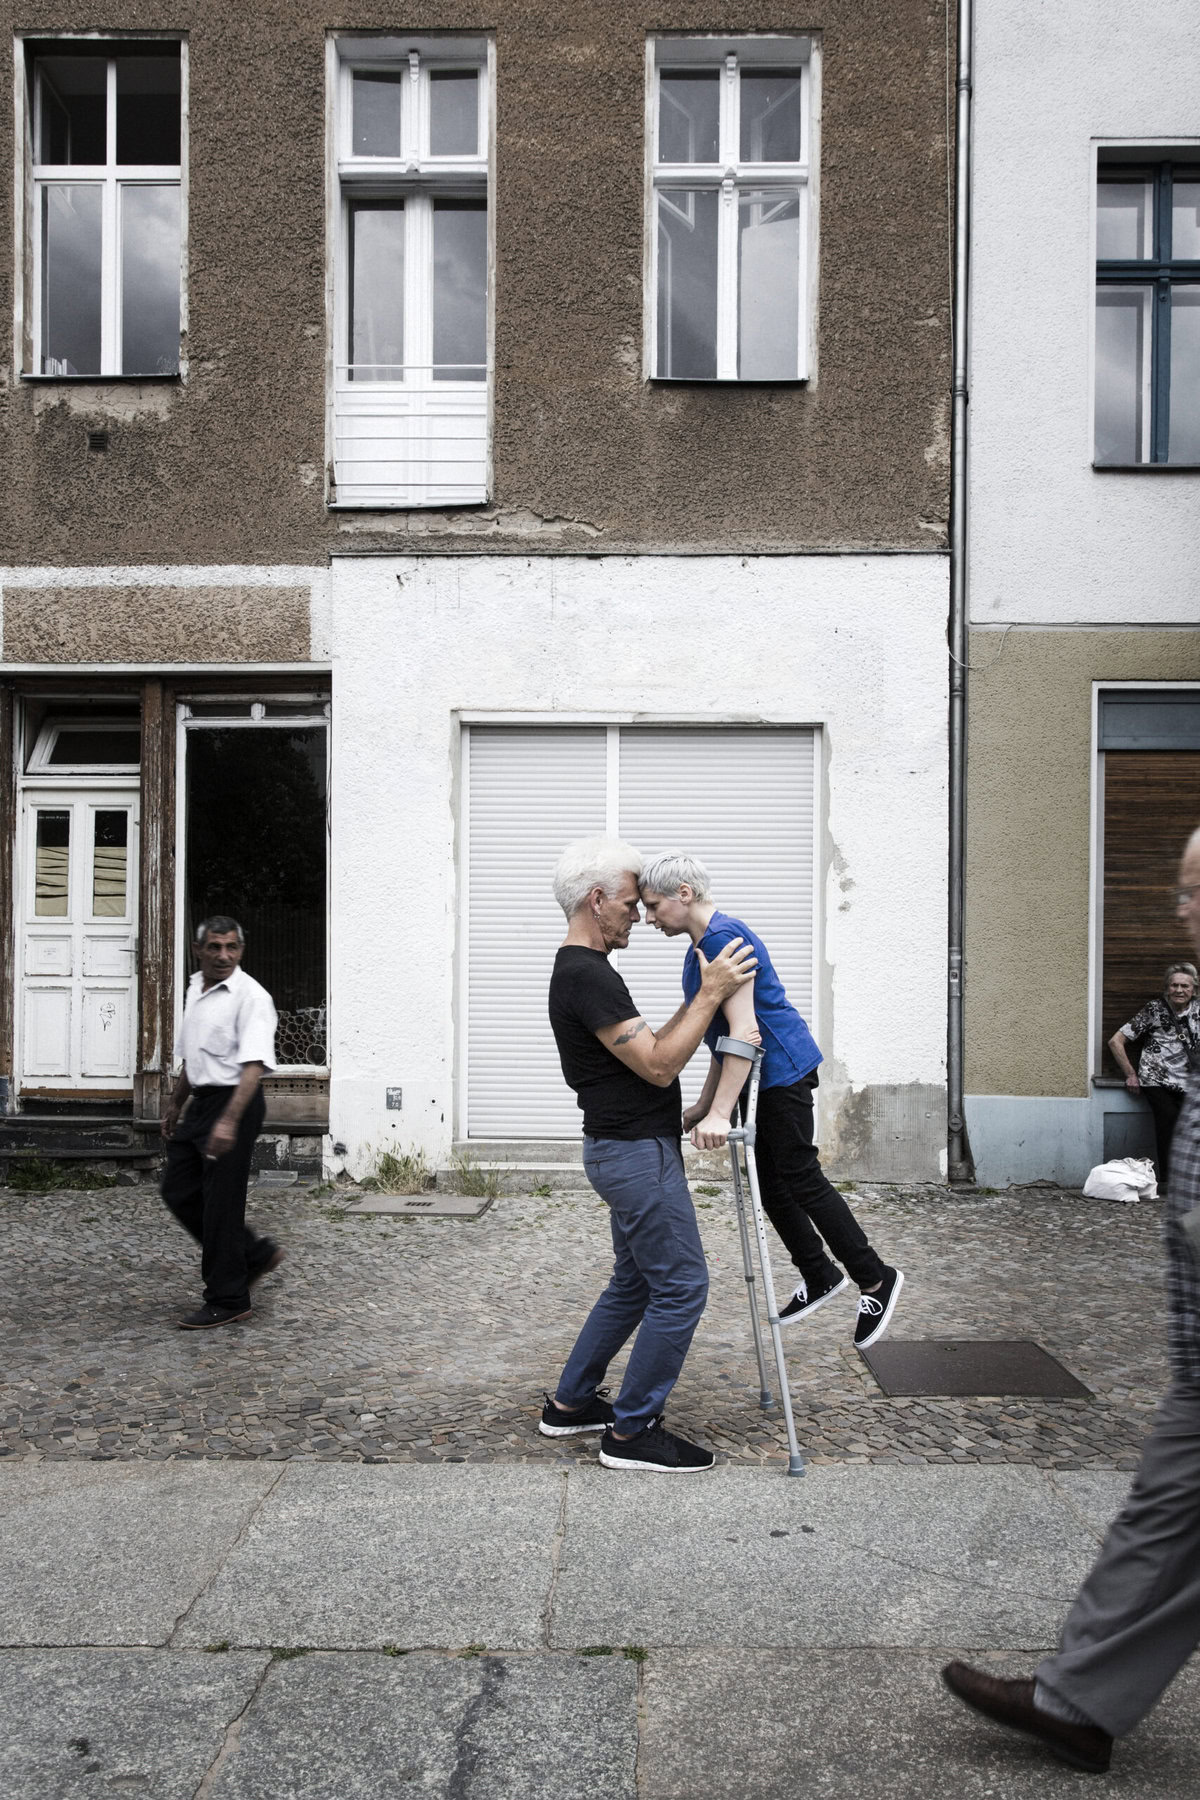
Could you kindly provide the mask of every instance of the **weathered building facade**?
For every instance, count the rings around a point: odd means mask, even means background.
[[[380,1150],[569,1138],[579,1129],[544,1022],[544,981],[559,935],[548,872],[564,840],[611,828],[651,850],[690,845],[710,861],[721,901],[761,929],[822,1042],[824,1141],[848,1173],[936,1178],[945,1152],[946,617],[949,375],[947,25],[944,5],[817,0],[808,11],[716,19],[700,8],[502,3],[483,16],[460,4],[238,7],[202,0],[168,21],[152,6],[39,4],[9,14],[16,164],[0,180],[10,254],[0,265],[13,330],[0,404],[7,495],[0,552],[3,973],[0,1054],[10,1118],[100,1109],[152,1121],[170,1062],[192,927],[206,911],[233,911],[248,925],[247,967],[274,991],[284,1025],[271,1116],[330,1167],[363,1171]],[[621,966],[652,1019],[675,1009],[680,952],[644,931]]]
[[[1097,0],[1051,15],[1043,5],[979,0],[976,17],[971,255],[969,785],[967,888],[967,1120],[979,1179],[995,1185],[1044,1177],[1077,1184],[1104,1156],[1152,1153],[1153,1136],[1145,1104],[1128,1093],[1104,1046],[1144,1001],[1161,992],[1166,964],[1191,954],[1175,918],[1174,889],[1180,843],[1200,818],[1200,594],[1195,551],[1200,459],[1200,20],[1185,0],[1152,0],[1134,12]]]

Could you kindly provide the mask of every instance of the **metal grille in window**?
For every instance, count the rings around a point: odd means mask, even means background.
[[[310,1065],[323,1066],[328,1062],[326,1039],[326,1007],[301,1007],[292,1011],[279,1011],[276,1035],[276,1058],[280,1065]]]

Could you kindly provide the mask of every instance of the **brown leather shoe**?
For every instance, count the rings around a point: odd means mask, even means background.
[[[1058,1759],[1088,1773],[1105,1773],[1110,1767],[1113,1738],[1098,1726],[1078,1724],[1063,1720],[1035,1706],[1033,1679],[1000,1679],[955,1659],[942,1669],[942,1679],[950,1691],[966,1704],[997,1723],[1040,1739]]]

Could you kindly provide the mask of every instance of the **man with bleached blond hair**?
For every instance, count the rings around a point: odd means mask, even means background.
[[[547,1393],[539,1430],[550,1438],[601,1431],[600,1462],[607,1467],[654,1473],[696,1473],[714,1466],[713,1453],[665,1429],[662,1410],[683,1364],[707,1296],[707,1269],[683,1165],[680,1074],[721,1004],[754,977],[753,953],[736,941],[700,968],[696,994],[656,1033],[641,1016],[608,956],[627,945],[631,928],[639,921],[639,851],[617,839],[600,837],[573,842],[562,854],[554,875],[554,892],[569,925],[557,954],[549,992],[549,1012],[563,1071],[583,1113],[583,1163],[589,1182],[608,1207],[615,1263],[609,1284],[594,1305],[563,1370],[554,1397]],[[610,1362],[633,1333],[637,1332],[617,1399],[611,1404],[599,1389]]]

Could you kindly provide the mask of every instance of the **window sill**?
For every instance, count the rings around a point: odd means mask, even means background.
[[[1105,474],[1138,474],[1161,475],[1200,473],[1200,463],[1154,463],[1102,464],[1094,461],[1091,466],[1094,472]]]
[[[42,385],[86,385],[97,386],[159,384],[180,384],[183,378],[181,370],[172,373],[120,374],[87,374],[83,375],[43,374],[22,371],[20,377],[21,382]]]
[[[654,375],[646,378],[648,385],[653,388],[750,389],[804,389],[810,386],[811,377],[769,379],[670,377]]]

